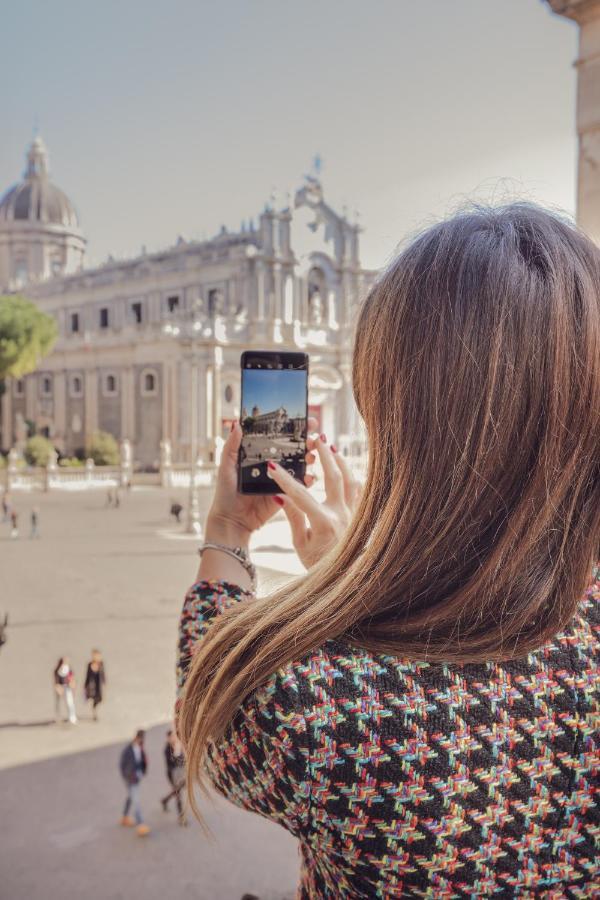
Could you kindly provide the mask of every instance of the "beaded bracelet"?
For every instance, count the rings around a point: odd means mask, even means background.
[[[202,556],[203,552],[208,549],[216,550],[225,553],[238,561],[246,571],[250,579],[252,590],[256,591],[256,568],[250,559],[248,554],[243,548],[238,546],[233,548],[213,542],[204,542],[198,549],[199,556]]]

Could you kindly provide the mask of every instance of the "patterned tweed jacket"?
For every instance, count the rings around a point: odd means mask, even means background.
[[[225,738],[214,747],[207,765],[212,782],[231,801],[279,823],[299,839],[302,864],[298,898],[514,898],[600,898],[599,817],[593,794],[598,791],[598,655],[600,582],[597,578],[587,592],[572,626],[534,654],[513,662],[464,665],[432,664],[373,654],[334,640],[281,669],[245,701]],[[186,597],[180,625],[178,681],[182,687],[191,655],[214,617],[244,597],[239,587],[222,582],[194,584]]]

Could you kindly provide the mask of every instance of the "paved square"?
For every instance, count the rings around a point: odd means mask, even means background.
[[[166,791],[162,749],[173,706],[176,629],[183,596],[197,571],[196,541],[183,537],[168,513],[171,497],[186,503],[185,493],[154,488],[136,488],[123,495],[120,509],[107,508],[105,491],[39,494],[13,492],[12,499],[20,514],[21,537],[11,541],[7,524],[0,525],[0,616],[9,611],[8,643],[0,650],[0,794],[3,798],[0,825],[0,898],[39,900],[58,897],[97,900],[151,898],[220,898],[238,900],[246,890],[268,900],[293,896],[298,870],[296,842],[279,827],[234,807],[217,797],[203,805],[214,839],[206,838],[195,821],[186,830],[177,826],[175,813],[163,813],[159,799]],[[142,786],[142,808],[153,833],[144,840],[117,825],[124,797],[118,766],[120,750],[139,726],[148,729],[149,773]],[[255,555],[263,588],[300,569],[290,548],[287,523],[281,515],[254,537]],[[77,725],[55,724],[52,673],[58,657],[68,654],[76,677]],[[106,698],[96,724],[83,704],[82,685],[87,659],[93,646],[103,651],[107,674]],[[29,511],[34,504],[40,511],[40,540],[29,540]],[[205,491],[200,500],[205,508],[209,494]]]

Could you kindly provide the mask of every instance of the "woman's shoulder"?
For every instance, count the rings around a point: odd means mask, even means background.
[[[587,589],[569,626],[537,650],[517,659],[476,663],[449,663],[406,658],[384,654],[377,654],[343,639],[330,640],[275,672],[257,694],[263,701],[287,710],[302,710],[314,725],[319,719],[318,709],[326,714],[352,696],[378,693],[384,705],[406,708],[420,705],[451,685],[457,685],[457,699],[470,682],[484,692],[486,682],[520,683],[525,688],[534,672],[543,672],[545,678],[582,683],[582,677],[591,683],[598,663],[598,652],[600,645],[600,571],[596,568],[593,581]]]

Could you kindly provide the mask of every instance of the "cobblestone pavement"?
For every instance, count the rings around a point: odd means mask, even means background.
[[[202,804],[213,837],[206,838],[195,821],[186,829],[178,827],[174,813],[163,813],[159,799],[166,790],[162,752],[164,735],[171,716],[174,691],[174,653],[178,615],[185,590],[194,579],[197,563],[194,541],[184,537],[167,513],[172,497],[186,503],[182,492],[137,488],[123,495],[120,509],[106,508],[106,492],[13,494],[24,536],[11,541],[7,524],[0,525],[0,616],[9,613],[8,641],[0,651],[0,900],[45,900],[81,898],[88,900],[183,898],[238,900],[246,890],[268,900],[293,896],[298,868],[296,841],[279,827],[234,807],[217,797]],[[120,750],[139,726],[148,729],[149,772],[142,789],[142,806],[152,833],[144,840],[117,825],[124,796],[117,766]],[[287,523],[280,517],[256,535],[254,544],[263,590],[300,569],[290,549]],[[76,726],[53,723],[52,671],[59,656],[68,654],[78,680],[76,698],[80,719]],[[94,723],[83,705],[81,687],[86,660],[93,646],[104,653],[108,684],[99,722]],[[28,539],[28,515],[33,504],[40,508],[40,540]]]

